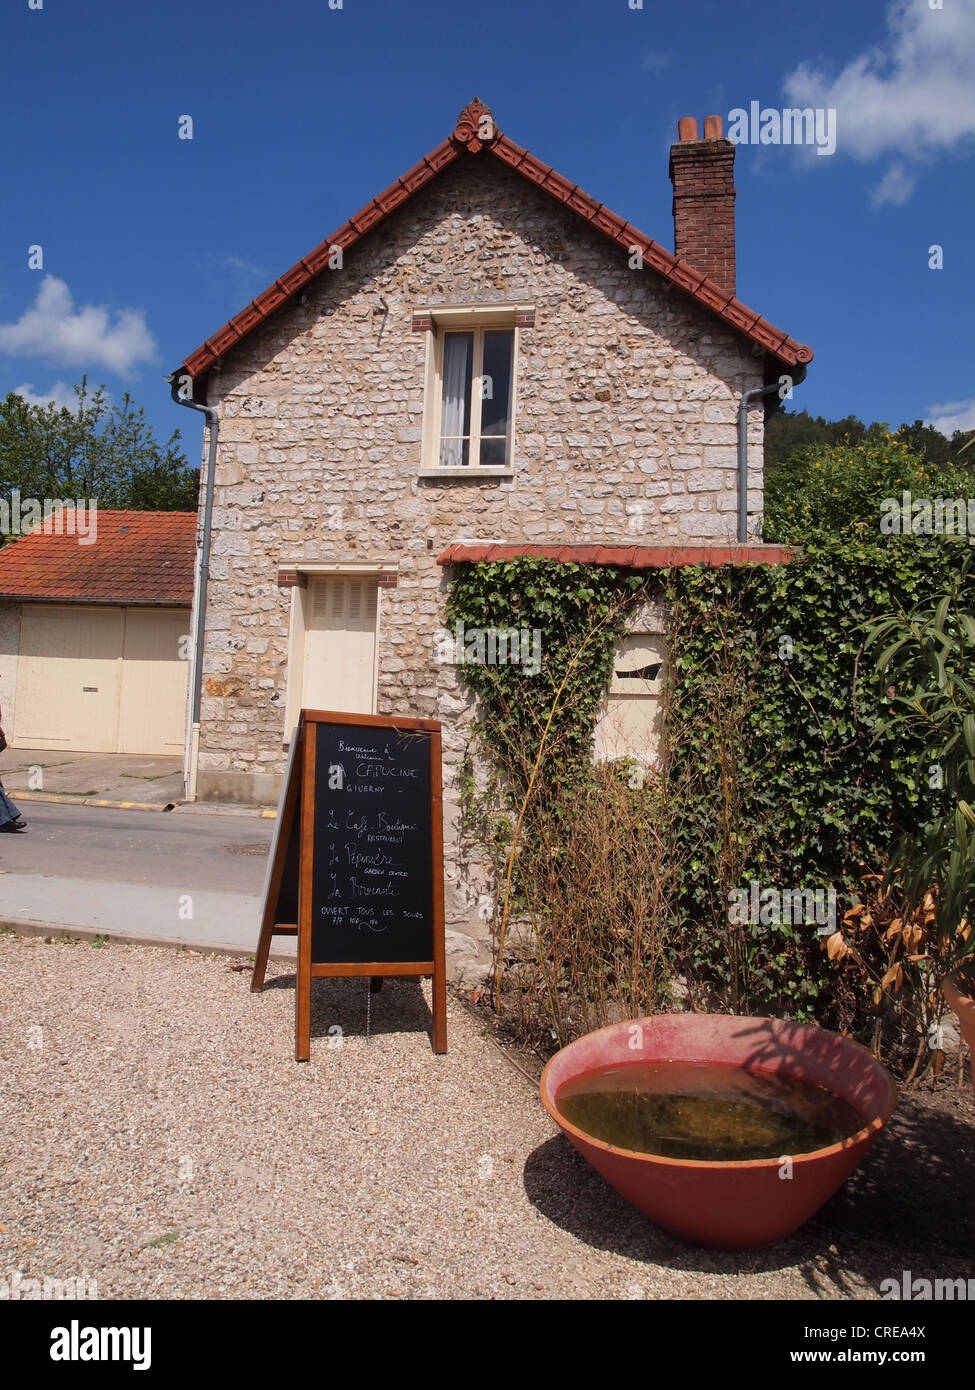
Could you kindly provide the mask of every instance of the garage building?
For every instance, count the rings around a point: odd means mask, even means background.
[[[12,747],[145,754],[181,754],[184,746],[197,517],[192,513],[99,512],[94,538],[58,533],[49,521],[0,551],[0,696],[4,730]]]

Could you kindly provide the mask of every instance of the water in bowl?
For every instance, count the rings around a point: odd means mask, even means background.
[[[853,1106],[823,1087],[733,1065],[666,1061],[607,1066],[580,1075],[559,1088],[556,1107],[573,1126],[615,1147],[674,1158],[704,1161],[738,1161],[793,1156],[821,1149],[844,1140],[862,1128],[865,1120]]]

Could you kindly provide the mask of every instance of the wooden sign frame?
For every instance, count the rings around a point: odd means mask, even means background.
[[[292,741],[265,884],[265,896],[251,988],[253,992],[262,992],[272,935],[297,935],[297,966],[295,1008],[295,1061],[310,1060],[311,983],[314,978],[370,976],[373,993],[380,989],[383,977],[432,977],[433,986],[433,1051],[438,1055],[447,1051],[441,747],[441,726],[439,721],[303,709]],[[398,733],[414,732],[427,735],[430,761],[430,840],[432,860],[432,959],[404,961],[327,962],[313,960],[313,888],[317,738],[313,730],[322,724],[389,730]],[[279,902],[284,884],[289,847],[296,832],[298,837],[297,922],[280,920]]]
[[[288,850],[298,808],[300,787],[300,755],[304,734],[303,726],[300,724],[293,730],[264,883],[262,916],[251,986],[251,992],[262,992],[272,935],[297,935],[297,913],[294,921],[277,921],[279,901],[283,882]]]

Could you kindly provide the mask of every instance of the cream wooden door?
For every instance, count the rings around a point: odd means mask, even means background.
[[[375,674],[378,585],[375,577],[355,576],[316,576],[309,579],[308,610],[305,634],[301,705],[305,708],[369,714],[375,712]]]
[[[180,639],[189,631],[189,610],[70,606],[23,605],[20,649],[12,742],[17,746],[114,753],[169,754],[182,752],[189,662],[181,654]]]
[[[124,618],[121,607],[89,608],[78,606],[37,606],[25,604],[22,610],[20,656],[18,664],[14,740],[19,745],[99,752],[116,752],[119,703],[120,667]]]
[[[189,662],[186,651],[190,617],[189,610],[145,610],[129,607],[126,611],[122,652],[117,751],[123,753],[182,753],[184,740]]]

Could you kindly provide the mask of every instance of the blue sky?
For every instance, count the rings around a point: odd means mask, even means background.
[[[926,417],[946,429],[975,427],[975,0],[824,0],[800,7],[775,0],[686,0],[680,5],[634,0],[495,0],[489,5],[431,0],[276,0],[206,0],[187,6],[128,0],[7,0],[0,24],[0,107],[7,136],[0,244],[0,389],[65,400],[82,373],[142,405],[160,440],[179,427],[192,462],[197,458],[202,427],[170,401],[163,376],[280,274],[450,133],[459,110],[476,94],[492,107],[501,130],[670,249],[674,246],[667,154],[681,116],[729,115],[734,108],[804,106],[836,110],[836,152],[826,157],[796,146],[741,144],[736,151],[738,296],[817,354],[792,406],[828,416],[900,421]],[[183,115],[193,118],[193,140],[177,138]],[[43,268],[28,268],[30,246],[42,246]],[[929,268],[931,246],[942,247],[943,269]]]

